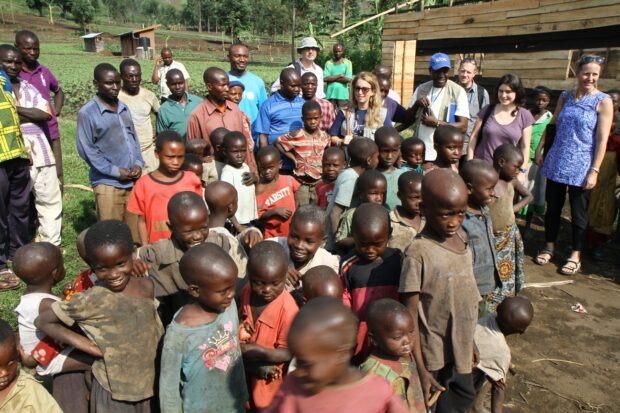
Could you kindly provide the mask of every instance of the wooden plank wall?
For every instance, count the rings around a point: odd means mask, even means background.
[[[384,20],[383,41],[414,40],[426,40],[447,38],[474,37],[507,36],[575,30],[607,26],[617,24],[620,13],[620,2],[616,0],[499,0],[492,3],[487,3],[430,9],[423,11],[389,15]]]

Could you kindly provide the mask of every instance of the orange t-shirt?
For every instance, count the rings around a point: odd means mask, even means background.
[[[247,322],[255,329],[250,341],[267,348],[287,348],[287,337],[289,329],[295,316],[299,310],[297,305],[290,293],[285,290],[264,309],[257,321],[253,319],[250,303],[251,288],[249,284],[242,289],[241,295],[239,315],[241,322]],[[257,377],[247,376],[250,387],[251,398],[255,407],[259,410],[265,408],[269,405],[283,382],[283,378],[268,382]],[[284,363],[278,367],[284,370]]]
[[[150,174],[141,177],[135,184],[131,193],[127,207],[127,211],[139,215],[145,216],[147,231],[150,244],[162,239],[170,238],[171,233],[167,225],[168,217],[167,212],[168,200],[177,193],[184,191],[189,191],[197,193],[201,198],[203,195],[201,181],[194,173],[186,173],[183,171],[179,179],[174,182],[162,182],[157,180]]]
[[[258,214],[259,218],[266,212],[274,208],[284,207],[290,209],[293,214],[295,211],[295,199],[294,194],[300,186],[299,182],[291,176],[280,175],[278,179],[277,186],[273,191],[268,191],[256,196]],[[263,235],[265,239],[281,236],[288,237],[290,222],[292,213],[290,218],[284,219],[278,216],[272,217],[267,220],[263,221],[264,227]]]

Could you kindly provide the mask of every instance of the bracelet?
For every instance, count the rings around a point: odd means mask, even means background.
[[[600,173],[600,168],[595,167],[591,167],[590,170],[593,171],[598,174]]]

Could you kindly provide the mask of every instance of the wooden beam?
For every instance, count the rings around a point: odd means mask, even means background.
[[[345,33],[354,28],[364,24],[377,18],[393,12],[400,8],[402,8],[411,5],[420,1],[421,0],[409,0],[407,2],[393,7],[380,13],[374,15],[352,25],[346,28],[335,33],[330,35],[330,38],[333,38]]]

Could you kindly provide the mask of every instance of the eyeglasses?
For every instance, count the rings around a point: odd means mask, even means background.
[[[373,88],[367,87],[363,87],[355,86],[354,89],[355,92],[360,92],[364,95],[368,94],[372,89]]]
[[[605,58],[600,56],[588,55],[582,55],[579,60],[579,64],[582,65],[592,63],[602,64],[605,62]]]

